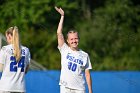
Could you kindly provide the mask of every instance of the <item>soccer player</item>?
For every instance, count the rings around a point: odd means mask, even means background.
[[[91,62],[90,64],[90,59],[87,53],[78,48],[79,38],[78,32],[72,30],[67,33],[67,45],[65,42],[64,37],[62,33],[63,24],[64,18],[64,11],[60,8],[55,7],[55,8],[61,15],[60,21],[58,25],[57,33],[58,41],[58,48],[60,52],[61,56],[61,72],[59,86],[60,84],[60,93],[85,93],[85,84],[84,75],[85,75],[88,87],[89,93],[92,93],[92,83],[90,73],[90,69],[92,69]]]
[[[30,53],[28,48],[24,46],[23,47],[20,43],[18,29],[15,25],[15,27],[10,27],[6,32],[6,37],[8,45],[2,47],[2,49],[0,51],[0,70],[2,71],[2,75],[0,81],[0,93],[25,93],[25,83],[24,76],[25,78],[25,73],[27,73],[30,61]]]

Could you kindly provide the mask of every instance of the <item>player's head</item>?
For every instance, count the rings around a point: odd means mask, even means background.
[[[78,49],[79,37],[78,32],[73,30],[70,30],[67,34],[67,42],[71,49],[76,50]]]
[[[12,44],[14,49],[14,55],[18,61],[20,59],[21,51],[20,46],[19,35],[18,31],[18,27],[14,26],[15,27],[11,27],[7,29],[5,35],[6,33],[6,37],[8,44]]]
[[[8,44],[11,44],[12,42],[13,33],[14,27],[9,27],[11,28],[7,29],[5,35],[6,35],[6,39]]]

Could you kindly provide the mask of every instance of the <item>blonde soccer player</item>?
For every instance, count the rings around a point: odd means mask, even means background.
[[[67,33],[67,43],[65,42],[64,37],[62,32],[63,26],[64,16],[64,12],[61,8],[55,7],[56,11],[61,14],[61,17],[59,22],[57,31],[58,43],[58,48],[60,52],[61,56],[61,72],[59,86],[60,84],[60,93],[85,93],[85,83],[84,76],[85,76],[88,87],[89,93],[92,93],[92,82],[90,73],[90,69],[92,69],[92,68],[89,56],[87,53],[82,50],[78,48],[79,38],[78,32],[72,30]]]
[[[2,75],[0,81],[0,93],[23,93],[27,92],[25,90],[25,79],[24,81],[25,74],[26,74],[29,67],[30,59],[30,52],[28,48],[24,46],[22,46],[19,39],[19,34],[18,29],[15,25],[14,27],[11,27],[6,31],[5,36],[6,34],[6,38],[8,45],[2,47],[2,49],[0,51],[0,69],[2,73]]]

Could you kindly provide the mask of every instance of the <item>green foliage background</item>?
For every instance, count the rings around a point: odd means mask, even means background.
[[[64,1],[58,0],[0,0],[0,32],[4,34],[5,30],[11,26],[17,25],[19,28],[21,34],[21,38],[22,44],[30,48],[31,54],[33,59],[44,66],[48,69],[61,69],[60,62],[60,54],[57,48],[57,41],[56,34],[57,26],[59,21],[60,15],[55,11],[54,6],[62,7],[65,11],[64,34],[65,35],[69,29],[75,28],[80,34],[80,42],[79,47],[85,51],[89,53],[93,68],[93,70],[140,70],[140,42],[139,44],[140,38],[140,2],[136,0],[62,0]]]

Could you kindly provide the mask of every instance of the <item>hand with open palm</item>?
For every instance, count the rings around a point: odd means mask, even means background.
[[[63,9],[59,8],[55,6],[56,11],[57,11],[62,15],[60,16],[64,16],[64,12]]]

